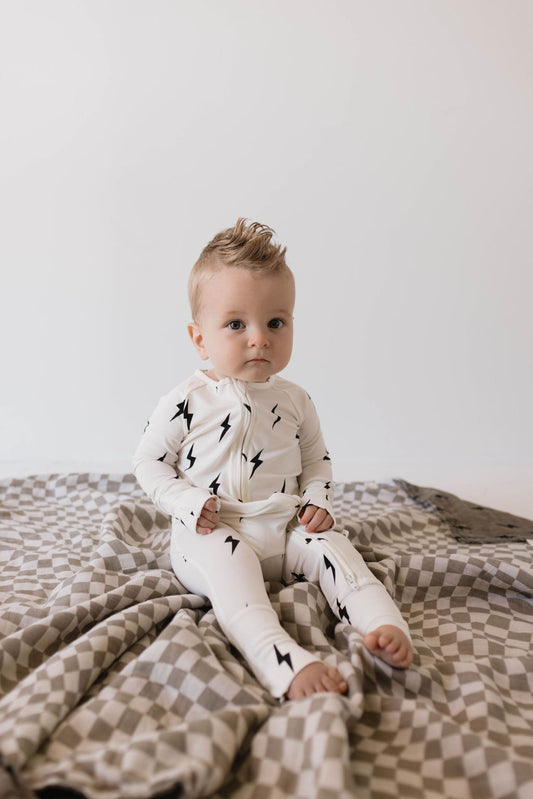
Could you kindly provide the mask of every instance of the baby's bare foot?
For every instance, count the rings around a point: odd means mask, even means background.
[[[393,667],[405,669],[411,664],[413,653],[410,641],[400,628],[390,625],[383,625],[366,635],[364,639],[364,644],[371,653],[383,660]]]
[[[324,692],[345,693],[348,687],[346,683],[338,671],[334,668],[317,661],[309,664],[296,674],[290,685],[286,695],[291,700],[303,698],[318,693]]]

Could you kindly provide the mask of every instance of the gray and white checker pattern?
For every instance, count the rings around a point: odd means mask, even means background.
[[[303,645],[339,668],[349,684],[349,696],[322,695],[280,705],[264,691],[220,631],[212,612],[199,597],[186,593],[171,571],[168,555],[169,522],[142,494],[131,475],[114,476],[81,474],[33,477],[0,482],[0,797],[53,796],[59,785],[93,799],[134,799],[159,795],[224,799],[342,799],[354,796],[375,799],[406,797],[467,799],[529,799],[533,794],[533,562],[529,543],[460,543],[442,518],[409,498],[400,482],[338,484],[334,506],[359,550],[396,600],[409,623],[415,647],[414,665],[407,671],[396,670],[370,656],[354,628],[334,618],[317,586],[269,584],[272,603],[287,629]]]

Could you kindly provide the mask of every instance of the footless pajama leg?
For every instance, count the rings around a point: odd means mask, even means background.
[[[203,536],[183,528],[173,532],[171,543],[171,562],[177,577],[189,591],[205,596],[210,600],[218,622],[231,643],[241,652],[259,680],[275,697],[282,697],[287,691],[295,675],[309,663],[316,662],[317,658],[298,645],[282,627],[266,593],[259,557],[241,535],[232,528],[221,523],[211,534]]]
[[[409,637],[409,630],[396,605],[381,582],[371,573],[360,554],[343,534],[332,530],[322,533],[308,534],[301,526],[288,534],[284,567],[284,579],[288,581],[300,575],[310,582],[318,583],[331,608],[338,618],[354,626],[364,635],[386,624],[398,627]]]

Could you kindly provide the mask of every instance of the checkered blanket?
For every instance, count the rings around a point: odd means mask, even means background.
[[[423,799],[533,797],[533,569],[531,548],[527,541],[466,543],[430,506],[415,503],[402,482],[337,484],[335,506],[355,545],[395,599],[411,628],[416,653],[410,670],[395,670],[368,654],[356,629],[335,619],[317,586],[269,584],[271,600],[285,627],[304,646],[338,668],[349,684],[348,696],[325,694],[280,705],[264,691],[223,635],[211,610],[199,596],[188,594],[173,575],[168,557],[169,521],[143,495],[131,476],[72,474],[17,479],[0,483],[1,606],[0,611],[0,797],[58,796],[58,786],[94,799],[125,799],[157,796],[226,799],[326,799],[419,797]]]

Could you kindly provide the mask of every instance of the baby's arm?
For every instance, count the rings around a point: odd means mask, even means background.
[[[153,413],[137,448],[134,458],[133,470],[141,486],[159,509],[177,519],[194,533],[206,503],[212,498],[218,504],[211,491],[194,485],[182,475],[178,473],[177,464],[178,456],[187,428],[184,414],[177,414],[176,409],[184,406],[186,398],[178,387],[162,398]]]
[[[307,531],[311,533],[323,532],[331,528],[335,522],[332,505],[333,490],[331,462],[324,442],[317,413],[312,401],[305,394],[303,418],[299,430],[299,440],[302,462],[302,471],[299,478],[300,489],[305,503],[299,514],[300,521]]]

